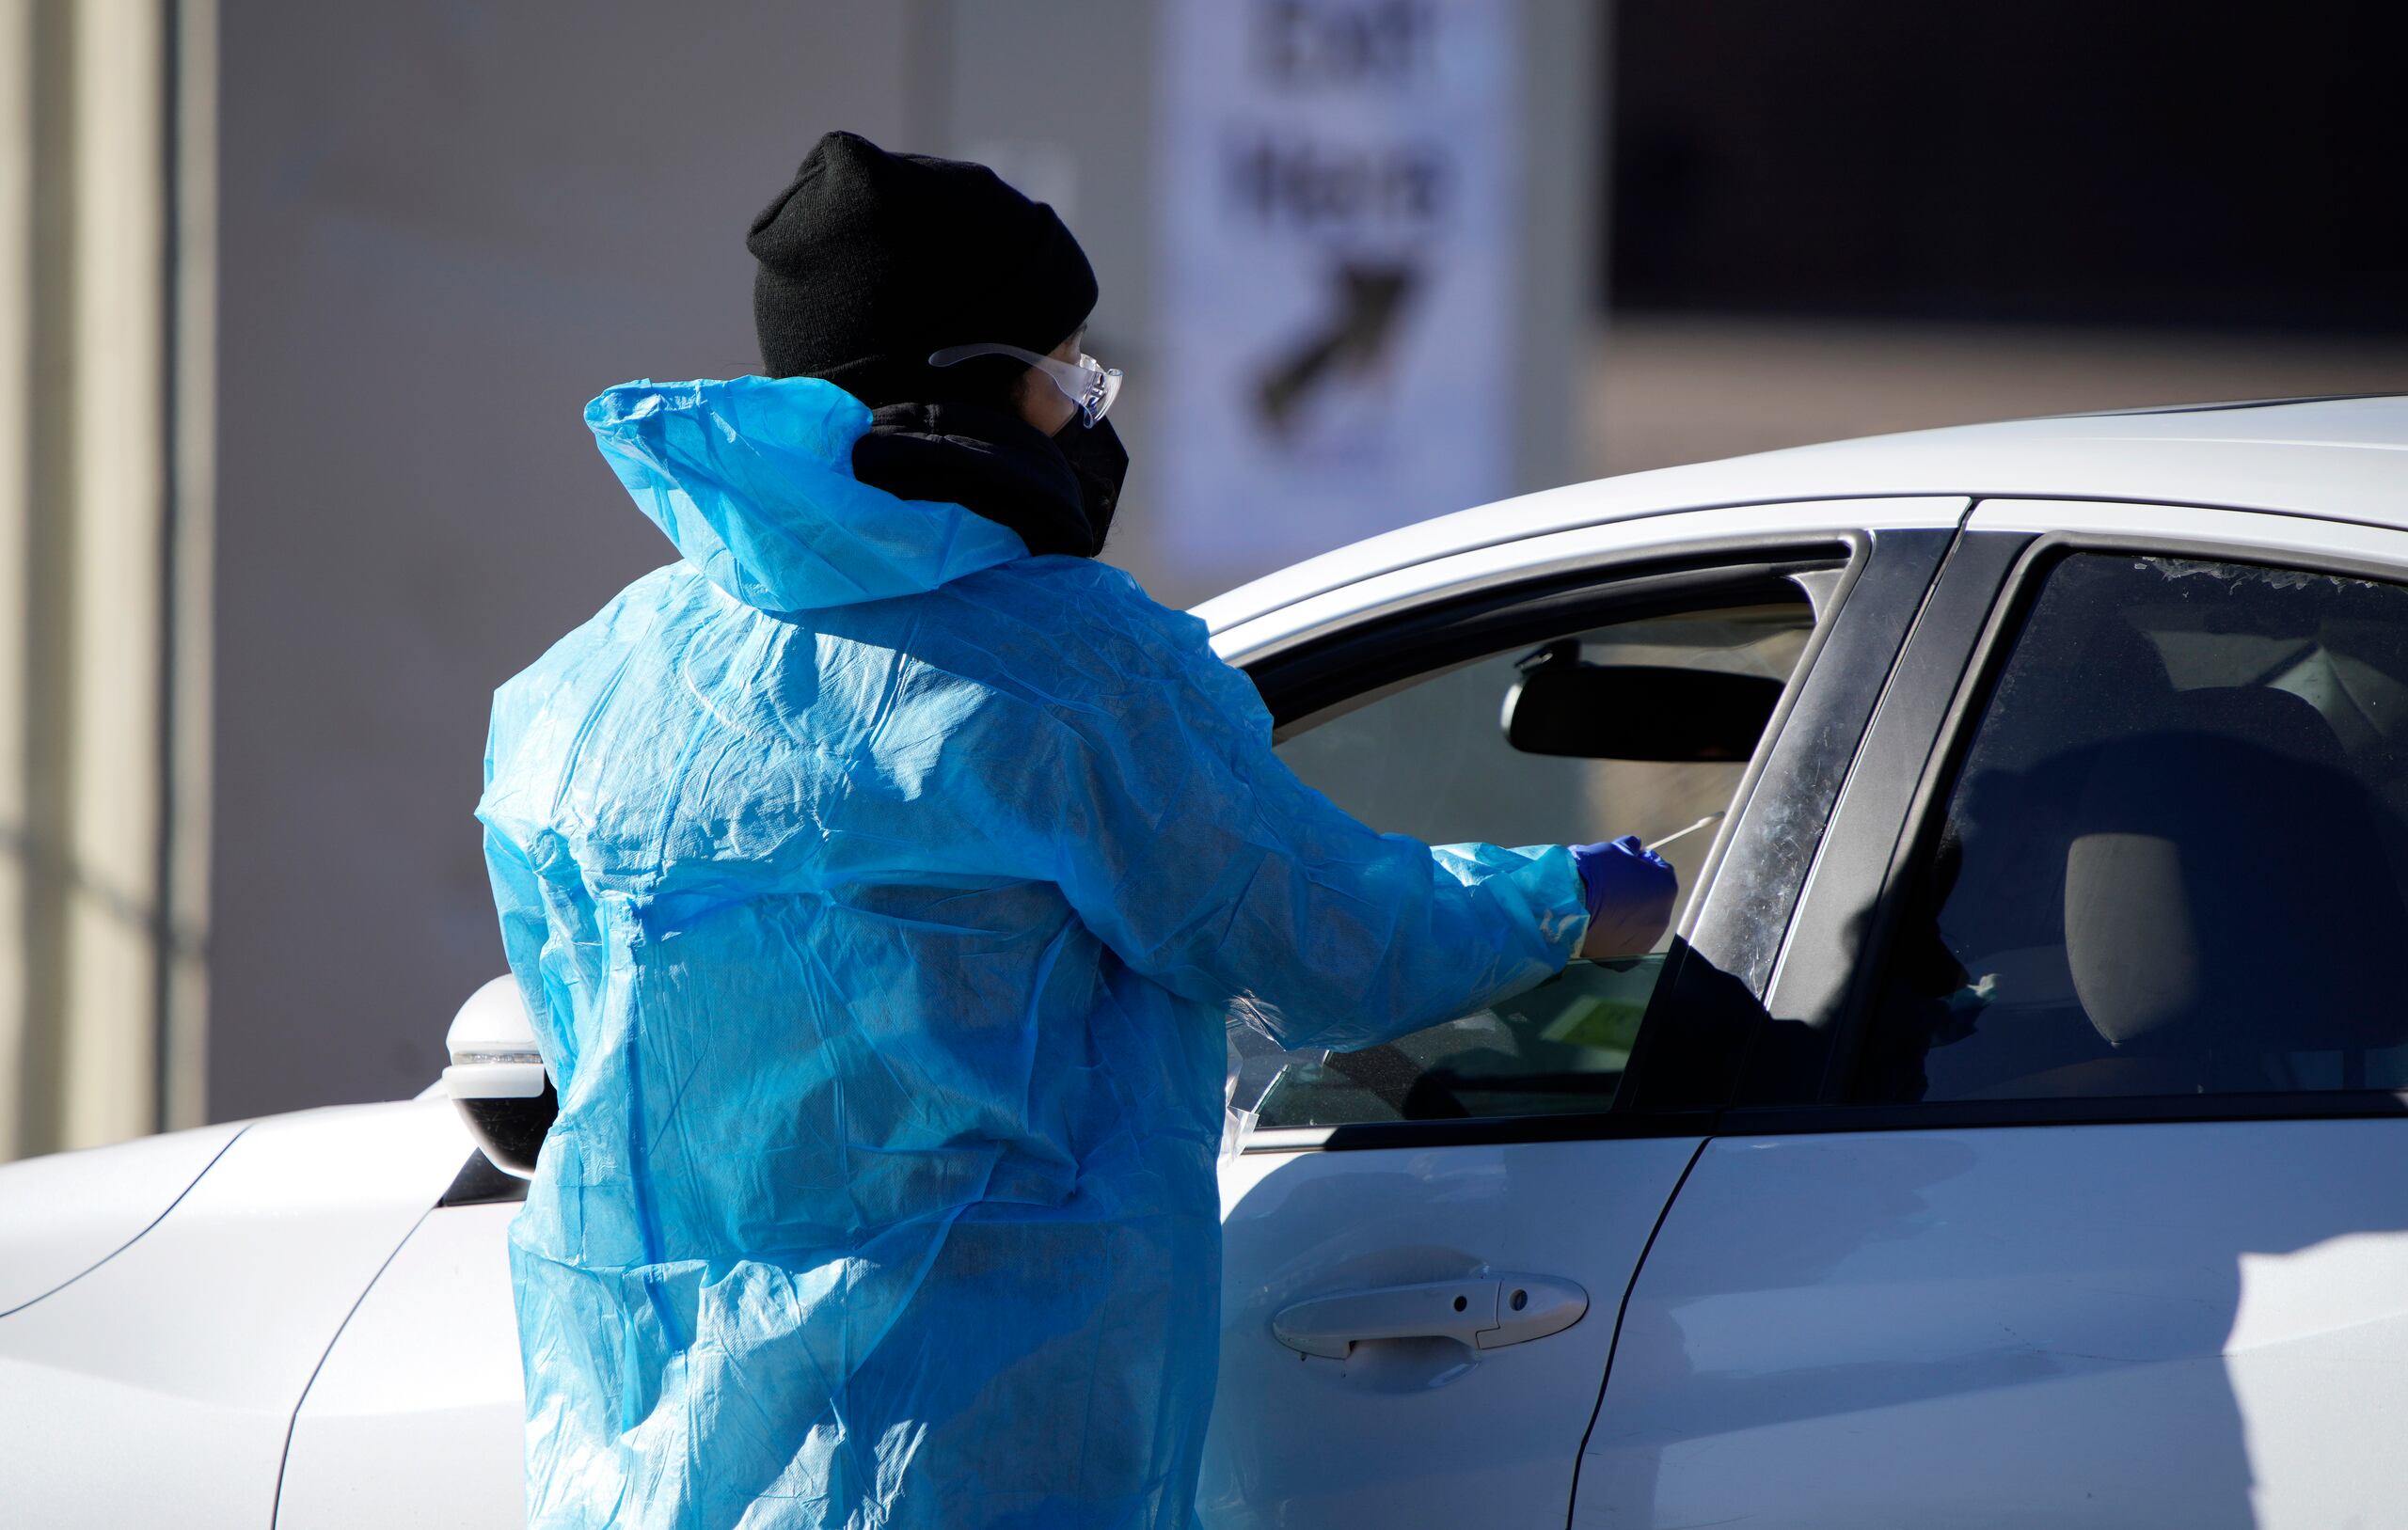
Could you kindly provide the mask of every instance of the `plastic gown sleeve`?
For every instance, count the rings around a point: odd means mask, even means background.
[[[1361,1049],[1455,1017],[1526,989],[1560,970],[1577,950],[1588,923],[1581,881],[1565,847],[1436,846],[1365,827],[1298,779],[1272,749],[1270,719],[1247,680],[1210,652],[1200,624],[1182,617],[1173,672],[1123,693],[1108,720],[1074,719],[1061,785],[1085,800],[1066,802],[1063,887],[1083,920],[1130,966],[1190,999],[1232,1005],[1286,1048]]]

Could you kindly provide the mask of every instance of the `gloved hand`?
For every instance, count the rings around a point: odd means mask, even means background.
[[[1671,922],[1678,881],[1671,866],[1655,852],[1645,849],[1637,836],[1627,835],[1614,841],[1569,847],[1581,878],[1591,923],[1579,954],[1590,960],[1640,955],[1651,949]]]

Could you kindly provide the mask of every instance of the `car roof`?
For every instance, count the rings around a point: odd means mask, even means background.
[[[1830,443],[1603,479],[1498,501],[1367,539],[1270,575],[1195,607],[1214,631],[1371,576],[1465,551],[1608,521],[1722,506],[1911,496],[2119,500],[2266,511],[2408,528],[2408,394],[2380,394],[2167,406],[1944,428]]]

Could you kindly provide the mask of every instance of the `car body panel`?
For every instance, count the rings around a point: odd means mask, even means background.
[[[238,1121],[157,1136],[109,1147],[51,1155],[0,1167],[0,1317],[5,1317],[60,1288],[128,1246],[157,1222],[245,1128]]]
[[[370,1288],[327,1355],[294,1421],[276,1518],[278,1530],[382,1530],[523,1523],[523,1388],[505,1238],[516,1203],[436,1208],[421,1220]]]
[[[1623,1292],[1662,1209],[1699,1144],[1690,1137],[1247,1155],[1230,1160],[1223,1175],[1225,1245],[1220,1387],[1198,1499],[1206,1522],[1231,1530],[1318,1526],[1537,1526],[1562,1523],[1580,1439],[1596,1398]],[[1483,1351],[1443,1338],[1356,1346],[1347,1360],[1308,1357],[1282,1345],[1271,1331],[1275,1315],[1299,1301],[1372,1288],[1465,1278],[1484,1270],[1572,1280],[1587,1292],[1588,1311],[1569,1329],[1529,1342]]]
[[[8,1517],[24,1524],[152,1523],[259,1530],[271,1522],[288,1428],[312,1374],[362,1292],[467,1158],[467,1136],[448,1102],[433,1101],[321,1110],[262,1120],[246,1129],[154,1228],[119,1254],[0,1325],[0,1434],[12,1462],[73,1462],[71,1470],[8,1474]]]
[[[1666,1220],[1632,1293],[1605,1399],[1580,1468],[1576,1527],[1747,1522],[1871,1530],[1995,1524],[2298,1526],[2390,1522],[2399,1515],[2398,1442],[2408,1411],[2408,1177],[2399,1174],[2408,1122],[2353,1120],[2173,1123],[1718,1139],[1706,1148]]]

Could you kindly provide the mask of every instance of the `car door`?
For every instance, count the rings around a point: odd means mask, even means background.
[[[1635,1286],[1577,1484],[1577,1526],[1763,1522],[1855,1527],[1988,1524],[2265,1526],[2386,1522],[2398,1517],[2397,1428],[2408,1412],[2407,1011],[2396,972],[2408,933],[2408,535],[2296,517],[2140,506],[1984,502],[1968,520],[1863,746],[1770,989],[1746,1080],[1667,1214]]]
[[[1232,1033],[1230,1139],[1224,1159],[1224,1347],[1198,1508],[1214,1527],[1560,1525],[1631,1273],[1736,1077],[1743,1026],[1859,738],[1962,510],[1962,501],[1921,500],[1697,513],[1591,528],[1381,576],[1222,634],[1222,650],[1251,671],[1274,711],[1281,752],[1307,780],[1373,826],[1434,841],[1580,842],[1632,831],[1661,844],[1685,885],[1675,935],[1644,959],[1575,967],[1520,1000],[1355,1054],[1277,1054],[1245,1031]],[[1639,667],[1669,681],[1656,708],[1606,718],[1568,754],[1534,754],[1509,745],[1498,716],[1535,666]],[[1708,760],[1664,741],[1698,710],[1686,702],[1735,674],[1780,682],[1779,706],[1753,750]]]

